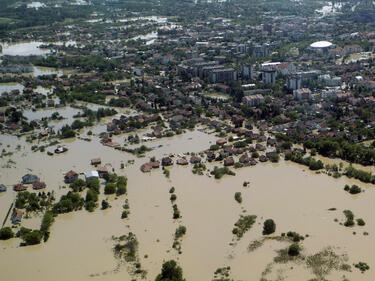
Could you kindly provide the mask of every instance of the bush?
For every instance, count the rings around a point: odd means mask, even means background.
[[[240,238],[250,229],[255,222],[256,220],[256,216],[254,215],[249,215],[245,216],[241,216],[235,224],[235,228],[231,232],[239,238]]]
[[[14,234],[11,228],[9,227],[5,227],[1,229],[0,230],[0,240],[7,240],[14,237]]]
[[[293,244],[289,246],[288,251],[288,255],[293,256],[298,256],[300,252],[300,247],[297,243],[293,243]]]
[[[179,239],[180,238],[184,235],[186,234],[186,227],[184,226],[180,226],[176,229],[175,234],[175,239]]]
[[[346,218],[346,221],[344,222],[344,226],[349,227],[354,225],[354,213],[353,215],[352,211],[348,210],[344,210],[343,212]]]
[[[234,197],[235,199],[238,203],[242,203],[242,196],[241,192],[236,192]]]
[[[176,204],[174,204],[173,207],[173,219],[177,219],[181,217],[180,212]]]
[[[365,225],[365,221],[361,218],[357,219],[357,224],[360,226],[364,226]]]
[[[128,217],[128,212],[129,211],[125,210],[122,212],[121,219],[124,219]]]
[[[270,161],[274,163],[278,163],[280,159],[280,158],[278,154],[274,154],[270,157]]]
[[[361,188],[360,187],[356,185],[352,185],[349,191],[350,194],[357,194],[361,192]]]
[[[104,192],[106,194],[114,194],[116,191],[116,184],[112,183],[108,183],[105,185]]]
[[[357,263],[359,264],[355,264],[355,267],[359,269],[362,273],[365,272],[365,271],[370,269],[370,267],[366,264],[368,263],[362,262]]]
[[[268,235],[274,233],[276,229],[276,225],[275,223],[272,219],[268,219],[264,222],[263,231],[263,235]]]
[[[170,197],[171,202],[172,201],[175,201],[177,198],[178,197],[174,194],[173,193]]]
[[[108,201],[104,200],[102,200],[101,205],[103,210],[107,209],[109,206],[109,205]]]

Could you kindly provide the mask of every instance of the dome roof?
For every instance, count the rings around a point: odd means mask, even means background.
[[[315,48],[327,48],[332,46],[332,43],[327,41],[317,41],[319,42],[315,42],[310,45],[310,47]]]

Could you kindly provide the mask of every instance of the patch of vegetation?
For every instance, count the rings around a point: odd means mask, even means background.
[[[234,197],[235,199],[238,203],[242,203],[242,196],[241,192],[236,192]]]
[[[344,210],[343,212],[346,218],[346,222],[345,220],[344,224],[347,228],[348,227],[354,226],[354,215],[352,211],[348,210]]]
[[[177,219],[181,217],[181,215],[177,205],[175,203],[173,206],[173,219]]]
[[[178,197],[174,194],[171,194],[170,198],[170,202],[171,200],[172,202],[176,200],[177,198]]]
[[[361,218],[359,218],[356,220],[358,225],[360,226],[364,226],[365,225],[365,221]]]
[[[51,206],[55,199],[54,194],[49,192],[47,193],[43,192],[37,193],[33,193],[26,191],[21,192],[17,193],[17,197],[15,203],[15,207],[19,209],[26,209],[27,212],[38,212],[48,208],[50,206]]]
[[[235,176],[235,173],[232,171],[227,167],[225,167],[219,168],[215,166],[214,168],[215,169],[211,171],[210,174],[215,176],[215,179],[219,179],[223,177],[225,175],[230,175]]]
[[[84,204],[84,198],[81,197],[80,194],[73,192],[68,192],[67,194],[62,196],[60,199],[60,201],[53,206],[52,211],[55,215],[57,214],[66,213],[74,211],[81,210]]]
[[[360,187],[356,185],[352,185],[351,188],[349,185],[345,185],[344,190],[350,193],[351,194],[357,194],[362,192],[362,191]]]
[[[123,210],[124,209],[122,213],[121,218],[122,219],[128,218],[128,217],[130,213],[130,207],[128,202],[128,198],[127,200],[126,198],[125,203],[123,206]]]
[[[109,195],[107,194],[112,194],[116,193],[116,187],[117,187],[115,183],[111,183],[110,182],[106,183],[104,190],[104,194]]]
[[[197,163],[195,164],[194,165],[192,171],[193,174],[203,175],[203,174],[206,169],[206,165],[202,163]]]
[[[332,248],[328,247],[317,253],[306,258],[306,263],[307,267],[311,269],[313,273],[317,278],[319,280],[325,280],[325,277],[333,270],[339,270],[350,271],[350,265],[346,264],[348,259],[346,255],[341,256],[335,253]]]
[[[293,241],[294,242],[301,242],[299,241],[304,240],[304,236],[301,235],[296,232],[290,231],[287,233],[287,237]]]
[[[138,157],[142,157],[147,152],[152,151],[152,148],[150,148],[144,145],[143,145],[139,147],[134,149],[123,148],[123,150],[129,153],[136,155]]]
[[[230,274],[230,266],[225,267],[219,268],[214,272],[214,277],[213,281],[234,281],[230,279],[229,280]]]
[[[360,270],[361,272],[362,273],[363,273],[368,270],[370,269],[370,268],[367,263],[363,262],[360,262],[354,265],[354,266]]]
[[[262,240],[255,240],[250,243],[247,249],[248,249],[248,252],[252,252],[261,247],[264,243],[264,239],[260,239]]]
[[[117,238],[113,237],[113,240],[117,242],[114,247],[113,250],[116,258],[124,259],[127,262],[133,262],[136,260],[136,256],[138,248],[138,241],[135,235],[131,232],[129,232],[128,235],[123,235]]]
[[[232,231],[233,234],[237,236],[238,239],[240,239],[252,226],[255,223],[257,216],[253,215],[249,215],[245,216],[241,216],[235,224],[234,224],[235,226]]]
[[[278,163],[280,159],[280,156],[278,154],[274,154],[270,157],[270,161],[274,163]]]
[[[285,156],[285,160],[289,160],[299,164],[301,164],[309,167],[310,170],[319,170],[324,168],[324,165],[322,161],[321,160],[317,160],[311,157],[309,157],[303,158],[303,155],[300,153],[293,154],[291,153],[287,153]]]
[[[48,240],[50,233],[50,231],[49,230],[52,225],[54,221],[54,215],[52,211],[46,211],[43,217],[40,228],[40,231],[43,235],[44,242],[46,242]]]
[[[293,244],[289,246],[288,251],[288,255],[291,256],[298,256],[300,252],[301,249],[300,248],[299,244],[295,243],[293,243]]]
[[[178,251],[179,253],[183,253],[181,251],[181,241],[180,241],[182,237],[186,234],[186,227],[184,226],[180,226],[176,229],[174,237],[174,242],[172,247]]]
[[[168,178],[170,177],[170,171],[169,170],[164,168],[163,171],[163,173],[167,179]]]
[[[22,238],[26,246],[27,245],[33,245],[40,244],[41,240],[43,236],[43,234],[38,230],[33,230],[23,234],[21,238]]]
[[[110,205],[107,200],[102,200],[101,204],[102,210],[104,210],[110,207]]]

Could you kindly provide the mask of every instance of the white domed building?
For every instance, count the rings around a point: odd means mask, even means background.
[[[328,50],[334,46],[331,42],[327,41],[319,41],[312,43],[309,47],[309,48],[311,51],[320,52],[328,52]]]

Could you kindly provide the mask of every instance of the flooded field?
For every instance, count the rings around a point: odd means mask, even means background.
[[[330,247],[351,266],[351,271],[331,270],[324,276],[328,280],[344,280],[344,276],[350,280],[374,280],[375,274],[372,270],[363,274],[352,265],[362,260],[373,266],[373,236],[375,229],[371,216],[375,211],[375,207],[372,203],[375,193],[372,185],[365,185],[344,177],[337,179],[307,170],[302,166],[288,162],[258,164],[253,167],[234,169],[236,176],[224,176],[221,180],[192,174],[190,165],[169,167],[170,179],[164,176],[160,168],[147,174],[141,173],[139,166],[153,156],[158,159],[170,153],[200,152],[208,148],[218,138],[197,130],[169,138],[165,138],[145,143],[154,149],[142,158],[101,145],[95,135],[105,130],[105,118],[96,127],[82,130],[82,136],[90,129],[95,133],[91,142],[75,139],[61,141],[69,147],[68,153],[51,156],[38,152],[32,152],[24,137],[1,135],[1,148],[15,153],[0,159],[0,182],[8,186],[8,191],[0,194],[0,212],[2,221],[16,195],[10,186],[19,182],[25,173],[37,174],[47,185],[46,191],[54,191],[57,198],[69,191],[63,181],[63,174],[72,169],[80,173],[92,170],[89,160],[100,156],[103,165],[128,178],[128,195],[117,197],[104,195],[102,186],[99,201],[107,197],[111,208],[90,213],[84,210],[58,216],[51,229],[51,237],[47,242],[34,246],[20,247],[20,238],[0,242],[1,271],[3,280],[25,280],[30,277],[41,280],[131,280],[126,264],[122,266],[113,254],[113,237],[133,232],[139,241],[139,255],[142,266],[147,272],[146,280],[154,280],[164,260],[174,258],[181,264],[186,280],[213,280],[215,269],[230,265],[231,278],[235,280],[286,280],[297,281],[317,278],[316,271],[304,261],[279,263],[274,261],[278,250],[288,248],[289,242],[278,239],[263,240],[262,230],[264,219],[272,218],[277,224],[275,238],[289,231],[295,231],[302,235],[309,234],[302,243],[303,247],[302,253],[306,258]],[[233,225],[242,214],[258,216],[255,225],[238,241],[232,233]],[[344,221],[344,209],[351,209],[356,217],[366,220],[366,226],[348,228],[338,224]],[[182,254],[172,248],[174,232],[178,225],[185,225],[188,232],[181,242]],[[169,199],[169,190],[172,186],[176,188],[177,201],[182,217],[175,222],[172,218],[172,205]],[[355,183],[366,189],[358,195],[350,195],[343,190],[344,185]],[[38,228],[42,217],[35,215],[22,221],[23,226]],[[50,115],[49,109],[37,112],[25,112],[25,116],[31,119]],[[125,198],[129,200],[130,214],[128,219],[122,220],[121,213]],[[61,110],[61,115],[71,116],[77,111],[68,107]],[[243,201],[239,205],[234,199],[234,192],[242,192]],[[127,135],[116,136],[113,140],[122,144]],[[256,249],[249,250],[249,245],[258,240]],[[206,163],[210,169],[222,163]],[[14,162],[10,169],[7,165],[10,158]],[[242,187],[245,181],[251,182],[248,187]],[[120,163],[125,163],[125,169],[120,169]],[[129,164],[127,160],[135,160],[134,164]],[[23,270],[16,270],[21,263]]]
[[[45,55],[51,52],[47,49],[38,48],[45,43],[41,42],[37,42],[33,41],[34,42],[12,43],[2,43],[3,48],[2,55],[16,56],[20,56],[41,55]]]

